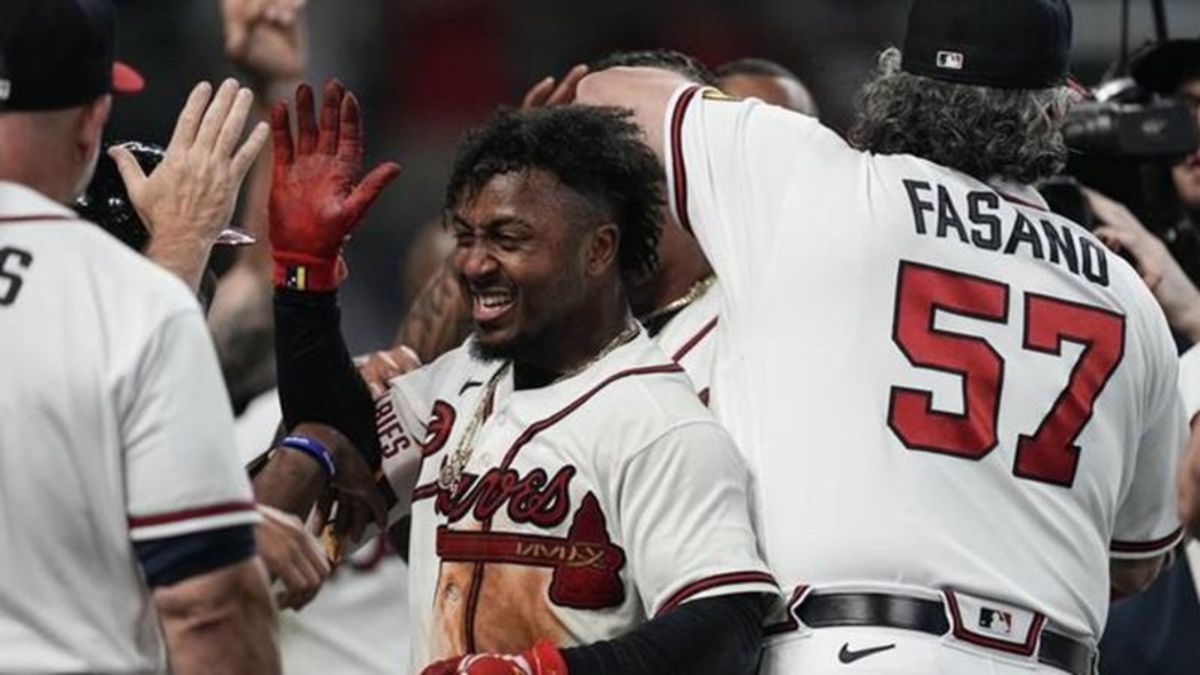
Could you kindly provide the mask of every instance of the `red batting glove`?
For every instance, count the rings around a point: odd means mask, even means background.
[[[425,668],[420,675],[568,675],[567,666],[560,651],[552,643],[543,640],[537,643],[534,647],[519,655],[473,654],[461,656],[437,662]]]
[[[399,174],[400,166],[391,162],[380,164],[358,182],[362,161],[362,134],[357,99],[336,80],[330,80],[324,88],[319,127],[313,112],[313,89],[304,83],[296,88],[297,140],[293,143],[286,101],[276,103],[271,112],[274,163],[269,204],[269,234],[274,262],[274,281],[277,287],[316,291],[334,290],[345,275],[344,267],[339,274],[339,260],[343,242],[358,224],[366,210],[386,185]]]

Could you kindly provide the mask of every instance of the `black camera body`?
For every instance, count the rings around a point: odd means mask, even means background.
[[[1200,281],[1200,238],[1190,225],[1176,193],[1171,174],[1172,167],[1200,146],[1200,130],[1190,109],[1182,102],[1167,98],[1151,99],[1130,79],[1109,81],[1097,89],[1097,101],[1077,105],[1069,114],[1063,128],[1064,138],[1070,152],[1064,174],[1038,187],[1053,210],[1092,230],[1096,221],[1079,189],[1079,185],[1090,187],[1127,206],[1147,228],[1163,239],[1189,275]]]

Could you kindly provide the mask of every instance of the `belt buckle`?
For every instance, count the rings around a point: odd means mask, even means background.
[[[943,592],[952,628],[951,636],[960,641],[1036,661],[1037,648],[1046,617],[1040,613],[1004,602],[944,588]]]

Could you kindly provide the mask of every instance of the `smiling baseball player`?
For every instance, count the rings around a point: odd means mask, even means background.
[[[320,141],[305,136],[316,131],[308,88],[297,91],[300,140],[292,145],[284,107],[273,114],[277,164],[272,199],[272,240],[276,269],[276,326],[283,411],[322,419],[344,407],[342,426],[379,458],[402,506],[412,499],[411,598],[414,666],[426,673],[523,674],[660,673],[676,667],[697,673],[749,673],[757,664],[765,606],[777,596],[757,550],[749,513],[747,473],[728,436],[701,405],[678,367],[657,349],[630,316],[622,280],[651,266],[661,204],[658,166],[621,110],[574,107],[503,113],[464,143],[447,191],[446,207],[457,241],[453,264],[471,304],[476,331],[469,343],[398,379],[376,410],[346,354],[336,316],[334,267],[344,234],[359,218],[314,199],[336,175],[357,173],[356,141],[357,103],[334,82],[325,87]],[[365,431],[356,417],[364,410],[377,416]],[[346,205],[353,209],[359,189],[351,186]]]
[[[1090,672],[1112,585],[1118,593],[1144,588],[1181,535],[1171,488],[1186,428],[1175,383],[1177,362],[1164,318],[1135,272],[1083,229],[1050,212],[1027,184],[1055,172],[1065,159],[1060,132],[1072,14],[1063,0],[915,0],[903,49],[884,52],[880,72],[866,88],[854,148],[814,120],[752,101],[736,101],[685,83],[666,71],[619,69],[591,75],[579,85],[580,102],[631,106],[666,164],[675,212],[701,243],[725,288],[714,383],[713,406],[755,468],[762,541],[775,574],[795,587],[790,613],[774,626],[764,659],[765,673],[830,672],[840,664],[875,673]]]

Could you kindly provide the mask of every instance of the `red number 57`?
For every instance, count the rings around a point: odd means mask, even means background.
[[[933,410],[931,392],[897,386],[891,388],[888,425],[907,448],[953,455],[974,460],[982,459],[997,446],[997,424],[1005,372],[1005,360],[985,339],[934,328],[938,311],[996,323],[1008,323],[1009,286],[995,281],[902,260],[900,265],[893,339],[912,365],[960,375],[964,401],[962,414]],[[1070,487],[1074,481],[1080,450],[1074,443],[1093,413],[1093,404],[1122,359],[1124,347],[1124,317],[1109,311],[1028,292],[1024,298],[1024,349],[1060,356],[1064,339],[1084,346],[1064,388],[1032,435],[1020,434],[1016,442],[1015,476]]]

